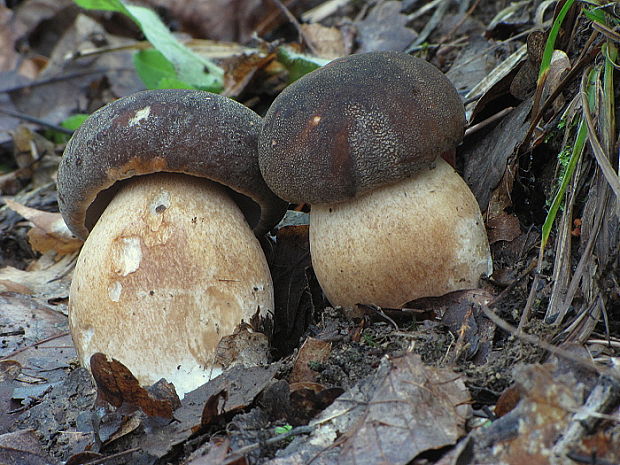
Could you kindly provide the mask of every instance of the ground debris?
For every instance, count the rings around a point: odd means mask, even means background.
[[[470,414],[469,394],[461,378],[449,369],[426,367],[417,355],[408,353],[399,358],[384,358],[376,372],[339,397],[332,405],[310,423],[316,428],[309,438],[303,441],[294,441],[269,464],[273,465],[297,463],[305,463],[312,458],[314,464],[374,464],[378,463],[407,464],[421,452],[453,444],[464,434],[465,421]]]
[[[618,420],[618,408],[620,404],[620,379],[616,368],[612,366],[610,373],[598,375],[586,372],[573,362],[554,359],[548,363],[520,366],[515,369],[514,378],[518,380],[513,390],[517,389],[520,400],[512,410],[488,426],[474,431],[468,438],[470,445],[451,455],[451,461],[445,459],[442,464],[456,464],[467,455],[469,463],[501,465],[505,464],[524,465],[558,465],[568,463],[571,456],[596,457],[595,463],[617,463],[620,459],[620,442]],[[571,351],[582,356],[588,355],[583,349],[576,350]]]

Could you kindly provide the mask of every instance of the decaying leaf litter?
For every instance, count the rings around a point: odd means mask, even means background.
[[[105,103],[145,88],[134,55],[150,49],[134,22],[119,13],[84,11],[71,2],[25,1],[1,6],[0,109],[2,175],[0,302],[1,309],[0,458],[7,463],[378,463],[618,463],[620,406],[617,363],[618,337],[618,137],[615,109],[619,12],[616,4],[601,2],[356,2],[337,0],[311,2],[245,1],[235,12],[222,2],[148,2],[194,53],[219,65],[223,71],[221,92],[263,114],[291,76],[324,60],[361,51],[402,50],[425,58],[447,73],[465,101],[469,125],[456,163],[483,210],[494,259],[494,274],[478,288],[411,302],[398,310],[362,305],[347,309],[328,308],[310,268],[305,206],[293,206],[268,245],[276,295],[276,319],[272,365],[248,370],[231,369],[180,401],[164,382],[143,389],[121,368],[103,363],[98,390],[85,370],[77,367],[66,319],[68,291],[78,245],[58,222],[55,174],[66,141],[58,127],[72,115],[91,113]]]

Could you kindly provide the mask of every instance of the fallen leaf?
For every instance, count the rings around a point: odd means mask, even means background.
[[[311,363],[318,363],[326,361],[331,352],[331,343],[326,341],[308,337],[304,342],[298,353],[294,363],[290,377],[290,383],[309,382],[317,381],[317,373],[310,366]]]
[[[301,27],[305,37],[312,45],[317,57],[328,59],[332,59],[350,54],[350,50],[346,47],[343,35],[340,29],[333,27],[327,27],[317,23],[310,24],[302,24]]]
[[[221,64],[225,71],[224,80],[224,88],[222,95],[229,97],[236,97],[240,95],[258,71],[262,69],[272,61],[275,55],[266,53],[259,51],[252,53],[243,53],[226,60]]]
[[[0,360],[0,382],[11,381],[15,379],[22,371],[22,367],[20,363],[14,360]],[[3,337],[6,337],[6,333],[3,332]]]
[[[206,428],[211,425],[218,423],[225,411],[225,404],[228,396],[226,390],[222,389],[208,398],[202,412],[200,425],[200,429]]]
[[[432,310],[441,316],[442,323],[448,326],[451,332],[456,336],[457,340],[451,349],[454,360],[462,357],[467,360],[472,360],[480,364],[484,363],[492,347],[495,325],[485,317],[481,310],[481,305],[486,305],[493,299],[494,295],[483,289],[471,289],[451,292],[442,296],[421,298],[405,305],[421,310]]]
[[[521,398],[523,394],[521,386],[517,385],[512,385],[505,389],[497,400],[494,412],[495,416],[499,418],[505,415],[514,409],[517,405]]]
[[[268,337],[262,332],[253,331],[241,324],[231,335],[223,336],[217,344],[214,361],[215,364],[226,369],[234,365],[256,366],[266,364],[269,359],[269,344]]]
[[[14,360],[13,353],[38,344],[45,340],[63,335],[68,332],[68,324],[66,316],[47,305],[41,303],[30,296],[0,291],[0,332],[7,333],[2,337],[3,343],[0,349],[0,358],[10,356]],[[43,351],[39,355],[43,357]]]
[[[499,241],[505,241],[509,242],[515,239],[521,235],[520,221],[515,214],[503,213],[499,215],[488,219],[486,223],[488,235],[489,245]]]
[[[354,464],[359,465],[386,463],[393,465],[408,464],[420,453],[453,444],[464,434],[465,421],[471,413],[469,394],[462,379],[449,369],[425,366],[417,355],[409,352],[401,357],[391,359],[385,358],[373,374],[339,397],[332,404],[309,424],[315,428],[309,437],[300,443],[294,442],[279,453],[279,457],[266,463],[273,465],[311,462],[315,465],[337,464],[342,465]]]
[[[544,50],[546,39],[546,34],[542,31],[532,31],[527,38],[527,58],[523,63],[512,81],[510,87],[510,93],[521,100],[525,100],[535,90],[541,61]]]
[[[54,301],[66,300],[68,297],[72,273],[77,256],[77,252],[63,256],[60,260],[56,261],[54,252],[49,252],[30,264],[29,269],[23,270],[8,266],[0,269],[0,292],[8,291],[31,295],[45,304]]]
[[[153,397],[151,393],[141,386],[129,369],[115,359],[109,359],[105,354],[95,353],[90,357],[90,368],[98,388],[99,399],[107,402],[116,407],[120,407],[124,402],[139,408],[148,415],[171,419],[174,408],[178,406],[180,402],[172,386],[169,391],[174,395],[163,399]]]
[[[235,366],[193,391],[185,395],[179,408],[174,411],[175,422],[153,430],[147,435],[137,438],[134,444],[142,449],[151,456],[161,458],[177,445],[185,441],[194,434],[195,426],[200,425],[204,407],[207,401],[220,391],[225,390],[228,397],[222,415],[237,411],[250,405],[272,380],[279,367],[278,363],[274,363],[269,366],[261,366],[251,367]]]
[[[417,37],[417,33],[410,28],[406,27],[408,20],[407,16],[401,13],[402,3],[398,1],[394,1],[390,0],[377,3],[369,12],[364,19],[355,23],[358,31],[357,36],[358,47],[357,52],[384,51],[394,50],[399,51],[405,50]]]
[[[35,251],[42,253],[46,253],[50,251],[55,251],[60,256],[70,254],[79,250],[83,243],[82,240],[73,235],[66,225],[60,213],[55,213],[43,211],[28,207],[18,203],[6,197],[4,201],[9,208],[21,215],[28,220],[35,226],[29,231],[28,235],[31,245]]]
[[[0,463],[5,464],[34,465],[49,465],[55,462],[45,455],[38,441],[35,431],[31,430],[23,430],[0,435]]]
[[[168,9],[170,14],[179,22],[182,30],[192,36],[197,37],[246,43],[256,34],[263,36],[286,20],[275,3],[258,0],[240,0],[235,3],[236,7],[232,8],[229,0],[214,0],[197,2],[193,0],[179,0],[171,3],[165,0],[148,0],[146,3],[156,7]],[[303,9],[307,0],[294,2],[284,1],[291,9],[293,14]]]
[[[493,190],[500,182],[504,174],[510,158],[516,149],[521,144],[529,126],[529,115],[533,101],[529,99],[522,103],[502,120],[496,127],[475,144],[461,154],[462,159],[467,160],[463,174],[464,179],[476,197],[482,211],[486,210]]]

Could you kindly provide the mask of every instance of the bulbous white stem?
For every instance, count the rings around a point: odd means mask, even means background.
[[[312,205],[310,217],[310,244],[313,267],[320,285],[332,305],[351,306],[360,303],[377,305],[390,308],[399,308],[410,300],[422,297],[439,296],[451,291],[478,287],[481,275],[491,275],[492,265],[489,246],[483,220],[475,198],[462,178],[443,160],[439,159],[435,168],[393,185],[383,187],[351,201],[327,205]]]
[[[273,311],[273,286],[268,266],[260,245],[239,209],[221,186],[205,180],[177,174],[158,174],[135,178],[118,192],[91,232],[83,247],[77,263],[70,292],[69,317],[72,335],[81,361],[87,368],[92,353],[101,352],[125,364],[144,386],[164,378],[173,383],[180,397],[222,372],[214,362],[216,347],[222,337],[233,333],[241,322],[249,323],[254,316],[268,317]]]

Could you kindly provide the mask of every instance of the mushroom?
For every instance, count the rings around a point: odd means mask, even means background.
[[[320,285],[332,305],[349,306],[361,303],[397,308],[416,298],[441,295],[456,290],[477,287],[481,276],[492,272],[490,252],[483,220],[475,198],[461,177],[442,158],[451,158],[464,133],[464,107],[453,85],[440,71],[427,62],[400,52],[372,52],[340,58],[298,80],[278,95],[264,118],[259,143],[259,165],[267,184],[280,197],[291,202],[311,204],[310,223],[310,248],[313,267]]]
[[[123,363],[144,386],[165,378],[174,384],[180,397],[221,372],[217,350],[221,339],[245,328],[268,334],[273,310],[273,285],[264,253],[256,236],[261,236],[282,217],[287,205],[266,186],[258,168],[257,139],[262,120],[253,111],[225,97],[201,91],[179,90],[143,91],[118,100],[93,113],[68,142],[58,173],[59,208],[70,230],[85,241],[75,268],[69,299],[69,324],[81,364],[89,367],[90,357],[98,351]]]

